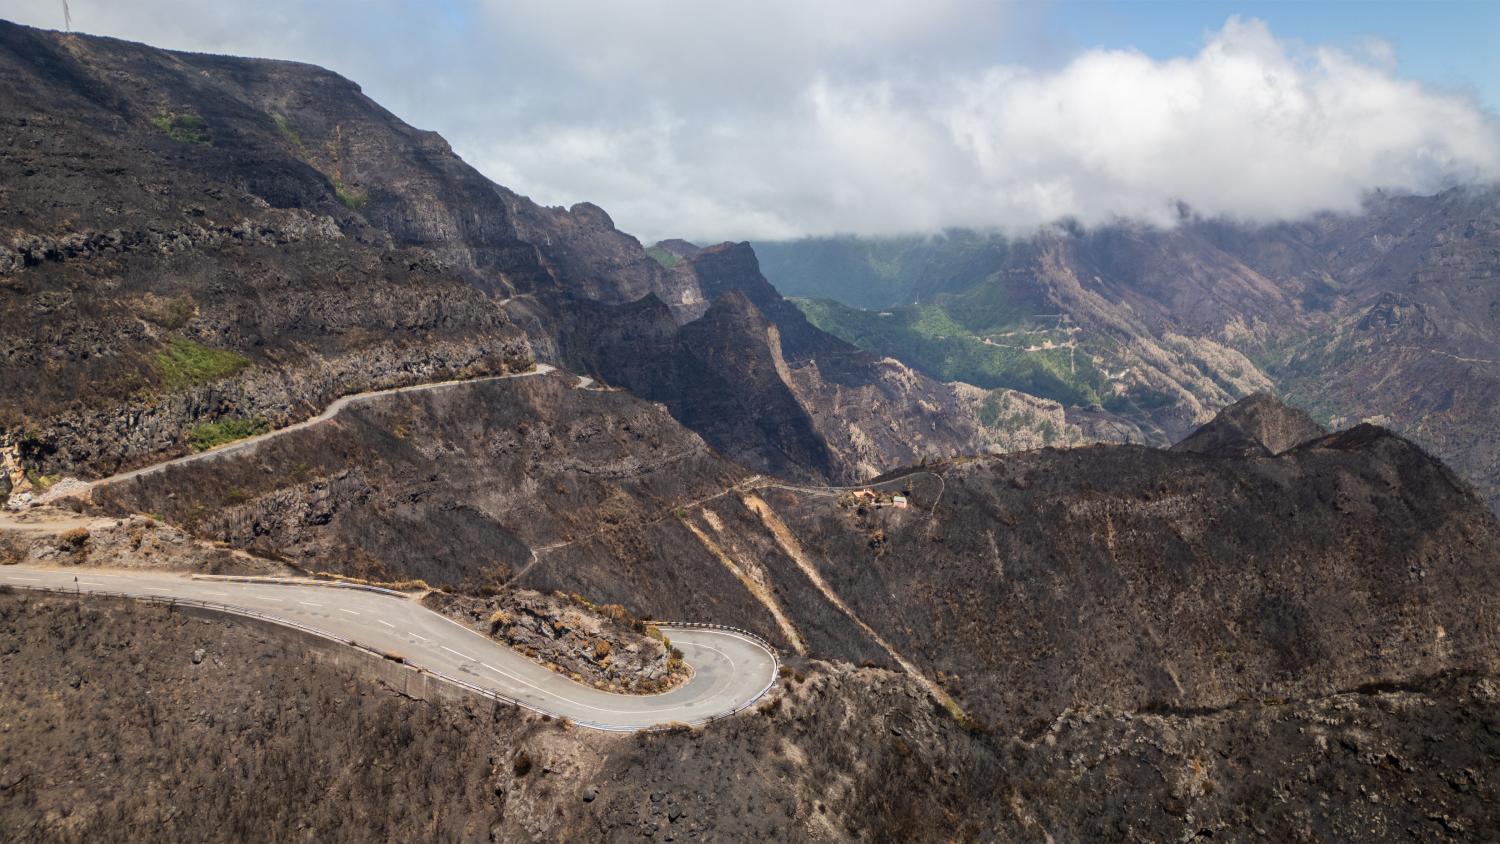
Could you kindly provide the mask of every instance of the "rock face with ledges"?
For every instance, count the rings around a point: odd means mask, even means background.
[[[879,359],[817,329],[766,281],[748,244],[723,244],[695,251],[685,249],[672,274],[702,296],[704,306],[688,321],[654,296],[618,308],[595,304],[572,308],[564,317],[562,348],[573,349],[579,367],[643,397],[664,403],[679,421],[701,434],[714,447],[750,469],[790,478],[846,482],[872,477],[896,465],[982,450],[994,440],[984,432],[974,403],[959,394],[963,387],[938,382],[891,359]]]
[[[345,392],[524,369],[532,360],[525,338],[475,283],[498,273],[527,271],[503,205],[477,173],[466,179],[439,138],[402,127],[346,80],[311,66],[172,53],[107,39],[67,36],[0,23],[0,133],[5,140],[0,158],[0,393],[0,437],[35,474],[104,474],[183,453],[191,430],[206,423],[259,417],[278,425],[304,418]],[[233,362],[228,367],[174,371],[164,359],[184,341],[198,358]],[[437,247],[461,232],[477,245],[460,255]],[[374,140],[374,126],[398,133],[401,142]],[[364,168],[383,172],[389,182],[376,186]]]

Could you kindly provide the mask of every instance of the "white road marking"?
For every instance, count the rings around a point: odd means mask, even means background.
[[[501,679],[492,687],[515,696],[517,685],[535,690],[540,696],[522,693],[522,697],[548,707],[548,701],[611,716],[619,716],[632,723],[643,718],[649,721],[659,714],[671,714],[676,717],[709,712],[722,693],[733,686],[742,669],[729,654],[709,645],[685,642],[682,647],[693,655],[711,653],[716,657],[712,666],[703,665],[697,674],[698,682],[691,681],[681,690],[692,698],[669,707],[635,710],[609,705],[618,699],[623,705],[624,699],[583,686],[578,688],[580,700],[547,687],[554,686],[554,675],[546,674],[532,682],[523,678],[537,671],[525,660],[519,660],[518,675],[444,645],[440,647],[457,657],[486,669]],[[499,652],[497,656],[516,659],[500,645],[482,633],[445,616],[437,615],[443,621],[462,631],[460,636],[480,642],[481,653]],[[232,594],[263,601],[279,602],[293,600],[302,605],[325,608],[326,603],[251,594],[237,588],[228,593],[204,591],[197,594],[223,595]],[[12,575],[0,579],[47,584],[54,579]],[[174,587],[175,591],[132,583],[132,587],[155,593],[178,594],[182,588]],[[734,639],[744,638],[727,632],[705,630],[696,632]],[[429,638],[413,631],[406,633],[414,639],[430,643]],[[398,626],[381,618],[376,619],[392,630]],[[340,608],[344,613],[359,616],[363,612]],[[76,581],[81,585],[100,585],[87,581]],[[683,697],[675,694],[661,702]],[[708,694],[697,694],[707,686]],[[596,700],[599,705],[582,702]],[[371,612],[384,610],[383,605]],[[99,574],[100,578],[116,576]]]
[[[646,715],[667,712],[682,711],[677,708],[650,710],[642,712],[633,712],[623,709],[613,709],[586,704],[556,692],[545,689],[516,675],[508,674],[497,669],[491,668],[494,672],[527,686],[543,694],[573,705],[598,712],[623,715]],[[477,637],[488,644],[493,644],[493,640],[447,616],[438,615],[438,618],[448,622],[472,637]],[[444,646],[440,647],[473,662],[472,658]],[[730,674],[734,673],[735,665],[730,661]],[[703,631],[716,633],[721,631]]]
[[[105,585],[101,583],[94,581],[77,581],[82,585],[100,586]]]
[[[211,591],[206,591],[205,594],[223,597],[227,597],[228,593],[219,592]]]

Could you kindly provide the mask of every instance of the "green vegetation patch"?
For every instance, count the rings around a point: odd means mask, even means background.
[[[793,300],[814,325],[869,352],[898,359],[943,381],[958,380],[989,389],[1006,387],[1079,407],[1100,404],[1106,379],[1083,350],[1062,346],[1069,336],[1059,331],[1038,330],[1028,322],[1026,309],[997,297],[983,308],[967,297],[941,297],[936,301],[878,311],[856,309],[828,300]],[[982,337],[1011,331],[1012,335],[986,344]],[[1054,348],[1026,350],[1046,339],[1054,340]]]
[[[37,491],[42,492],[46,491],[60,480],[62,476],[58,473],[42,473],[32,470],[28,470],[25,474],[27,478],[36,489]]]
[[[658,246],[654,245],[646,249],[647,254],[665,268],[671,269],[680,263],[682,258],[678,255]]]
[[[784,295],[831,299],[861,308],[882,308],[909,303],[941,293],[966,290],[1005,266],[1010,256],[1009,242],[1000,235],[980,232],[953,231],[933,236],[864,237],[842,236],[752,243],[765,277]]]
[[[250,366],[250,360],[241,354],[232,351],[210,348],[183,337],[173,337],[167,347],[157,352],[156,363],[162,380],[169,388],[180,389],[205,383],[233,375]]]
[[[207,125],[201,116],[191,112],[169,113],[163,112],[151,121],[161,131],[178,142],[212,145],[212,138],[208,131]]]
[[[351,210],[359,210],[366,202],[368,198],[367,194],[349,186],[344,182],[341,156],[342,140],[342,124],[335,124],[332,136],[325,142],[324,147],[331,165],[329,175],[337,200]]]
[[[257,416],[252,418],[231,418],[216,422],[197,425],[188,431],[187,437],[190,447],[195,451],[203,451],[223,444],[268,432],[272,427],[264,417]]]
[[[364,193],[348,187],[336,178],[333,182],[336,197],[342,204],[352,210],[358,210],[368,201],[368,196]]]
[[[300,157],[306,159],[307,153],[300,134],[285,116],[278,113],[272,115],[276,127],[285,140],[295,148]]]

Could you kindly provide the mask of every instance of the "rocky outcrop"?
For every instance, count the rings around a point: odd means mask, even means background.
[[[1303,411],[1290,407],[1269,394],[1254,394],[1224,409],[1210,422],[1174,446],[1173,451],[1219,456],[1254,457],[1280,454],[1304,442],[1323,436],[1328,432]]]
[[[607,212],[592,203],[579,203],[568,209],[543,207],[500,187],[499,192],[517,223],[519,234],[536,246],[544,266],[552,276],[554,285],[572,297],[613,305],[635,302],[647,296],[656,296],[684,321],[700,315],[705,302],[690,281],[686,283],[648,255],[643,246],[632,236],[616,229]],[[567,307],[564,301],[554,307]]]
[[[579,596],[547,595],[531,590],[507,590],[501,594],[482,598],[433,592],[425,596],[422,603],[492,637],[554,671],[608,691],[641,694],[663,693],[689,678],[691,672],[665,635],[654,623],[635,618],[618,604],[598,606]]]
[[[956,382],[953,386],[955,397],[967,407],[980,426],[980,439],[986,451],[999,453],[1030,450],[1050,446],[1066,447],[1101,441],[1126,441],[1126,437],[1118,435],[1105,438],[1087,435],[1082,427],[1068,419],[1066,410],[1061,403],[1006,389],[988,390]]]
[[[1355,325],[1357,330],[1376,332],[1401,332],[1414,337],[1431,337],[1437,333],[1436,326],[1428,316],[1426,307],[1401,294],[1387,292],[1382,294],[1376,302],[1369,307]]]

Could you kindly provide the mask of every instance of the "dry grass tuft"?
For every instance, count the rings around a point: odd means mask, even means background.
[[[514,620],[511,614],[507,611],[503,609],[496,609],[489,617],[488,621],[490,628],[491,634],[494,634],[503,628],[511,625]]]
[[[60,538],[61,543],[68,548],[78,549],[87,543],[90,537],[90,533],[87,528],[79,527],[70,530],[62,534]]]

